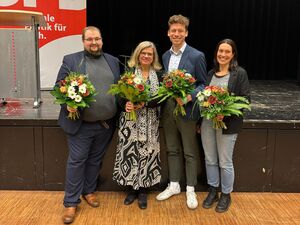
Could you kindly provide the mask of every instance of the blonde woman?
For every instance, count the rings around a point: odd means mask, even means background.
[[[120,185],[129,187],[130,191],[124,201],[125,206],[133,203],[136,198],[138,198],[138,207],[142,209],[147,209],[147,189],[152,186],[159,183],[161,178],[160,151],[158,125],[159,127],[159,115],[160,107],[157,102],[159,100],[154,100],[145,104],[134,105],[133,103],[122,98],[119,102],[123,111],[120,116],[119,122],[118,141],[115,163],[113,174],[113,179]],[[158,91],[161,65],[160,65],[156,48],[152,42],[146,41],[140,43],[135,49],[127,65],[133,70],[137,77],[150,85],[150,90],[152,96]],[[130,112],[135,109],[137,116],[137,121],[126,120],[126,112]]]

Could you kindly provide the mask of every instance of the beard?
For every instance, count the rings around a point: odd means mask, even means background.
[[[98,47],[96,51],[94,50],[92,50],[91,46],[90,48],[86,48],[84,49],[92,55],[97,56],[101,55],[101,50],[99,46]]]

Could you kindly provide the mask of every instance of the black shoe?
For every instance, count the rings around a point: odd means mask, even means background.
[[[203,208],[208,209],[212,207],[215,202],[219,201],[219,199],[218,192],[216,187],[210,186],[208,190],[209,192],[205,200],[203,201],[202,206]]]
[[[221,193],[221,196],[219,201],[215,209],[216,212],[221,213],[226,212],[228,210],[231,203],[231,198],[230,193],[228,194]]]
[[[142,189],[140,189],[140,191],[138,195],[138,205],[140,209],[146,209],[147,207],[147,194],[144,188]]]
[[[129,192],[124,201],[125,206],[126,205],[128,205],[132,204],[137,197],[137,192],[133,190]]]

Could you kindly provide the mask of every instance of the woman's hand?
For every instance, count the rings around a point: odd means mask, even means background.
[[[130,111],[135,110],[143,108],[145,104],[146,103],[142,102],[138,104],[133,104],[133,103],[129,101],[127,102],[126,103],[125,108],[126,112],[132,112]]]
[[[143,108],[145,104],[146,103],[142,102],[141,103],[134,105],[134,108],[135,110]]]
[[[134,110],[134,104],[132,102],[128,101],[127,103],[126,101],[125,110],[127,112],[132,112],[130,111]]]

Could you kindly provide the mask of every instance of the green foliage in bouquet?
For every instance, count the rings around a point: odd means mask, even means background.
[[[121,97],[126,99],[134,104],[136,104],[149,101],[150,97],[150,85],[146,84],[142,79],[136,76],[133,71],[127,71],[123,74],[122,74],[120,79],[117,84],[112,84],[108,92],[109,93],[113,95],[117,95]],[[136,119],[136,114],[135,110],[132,111],[128,113],[127,114],[127,119],[135,121]]]
[[[160,98],[160,99],[159,103],[166,100],[170,97],[175,99],[180,98],[181,98],[186,101],[186,96],[191,93],[194,89],[196,80],[195,79],[192,75],[188,73],[187,74],[185,70],[176,69],[167,73],[163,76],[163,81],[162,81],[157,93],[153,98],[154,99]],[[177,104],[174,110],[174,114],[176,117],[179,113],[180,114],[184,116],[186,113],[184,107]]]

